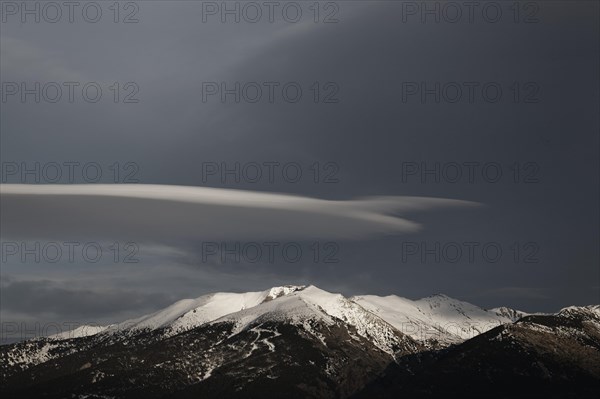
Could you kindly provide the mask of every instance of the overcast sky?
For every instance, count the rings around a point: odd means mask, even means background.
[[[1,313],[3,322],[112,322],[158,309],[178,299],[216,291],[250,291],[283,284],[310,284],[349,295],[366,293],[417,298],[440,292],[484,307],[509,306],[527,311],[555,311],[564,306],[600,303],[599,240],[599,4],[592,1],[523,2],[515,11],[512,1],[482,2],[476,9],[443,7],[443,2],[347,1],[321,2],[316,9],[313,1],[280,2],[271,11],[261,3],[239,3],[239,22],[218,7],[236,8],[236,2],[162,1],[121,2],[117,16],[111,2],[97,2],[82,15],[82,6],[73,10],[73,23],[65,6],[57,23],[48,22],[58,15],[40,1],[40,23],[20,9],[21,3],[3,2],[0,41],[2,183],[118,183],[193,186],[227,189],[203,204],[180,201],[177,189],[161,188],[168,198],[150,199],[129,193],[119,200],[95,192],[85,196],[2,195]],[[21,259],[22,247],[80,241],[72,261],[65,255],[53,264],[43,252],[39,264],[32,255]],[[265,254],[256,261],[241,249],[221,262],[222,242],[252,250],[266,241],[279,243],[271,260]],[[85,241],[104,246],[103,255],[95,264],[81,254]],[[415,196],[440,199],[424,209],[404,206]],[[299,261],[292,261],[278,249],[287,245],[304,251]],[[281,206],[280,197],[268,193],[287,193],[292,205]],[[40,176],[20,173],[40,163]],[[240,164],[240,177],[220,173]],[[246,204],[256,193],[260,191],[257,207]],[[98,23],[90,21],[98,8],[103,11]],[[421,13],[439,6],[439,15]],[[98,87],[103,91],[97,102],[92,102]],[[57,163],[62,177],[54,179]],[[35,82],[40,83],[38,104]]]

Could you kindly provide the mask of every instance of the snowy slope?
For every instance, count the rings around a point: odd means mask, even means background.
[[[398,350],[419,350],[419,345],[411,340],[405,339],[392,325],[368,311],[358,304],[346,298],[340,294],[333,294],[313,286],[289,293],[271,301],[266,301],[255,307],[225,316],[214,321],[214,323],[225,322],[235,323],[235,331],[239,332],[254,324],[266,321],[285,321],[291,324],[300,325],[308,331],[312,332],[310,321],[322,322],[327,325],[331,325],[337,321],[341,321],[353,327],[359,335],[374,343],[379,349],[393,356]]]
[[[106,326],[82,325],[74,329],[67,331],[52,335],[47,338],[51,339],[62,340],[66,339],[79,338],[91,336],[95,335],[107,330],[110,327]]]
[[[369,295],[353,297],[352,300],[389,323],[402,332],[421,342],[437,341],[441,346],[464,341],[501,324],[514,322],[510,315],[492,311],[488,311],[466,302],[460,301],[440,294],[420,299],[415,301],[393,295],[384,297]]]
[[[86,337],[101,333],[108,334],[122,332],[131,332],[147,330],[165,329],[165,335],[171,335],[194,328],[240,310],[254,307],[263,302],[272,300],[304,288],[304,286],[285,286],[281,287],[275,287],[265,291],[241,293],[215,293],[202,296],[195,299],[187,299],[181,300],[159,311],[133,319],[106,326],[99,326],[83,325],[72,330],[49,336],[48,338],[57,340]]]
[[[489,310],[501,316],[506,317],[510,319],[514,322],[525,316],[529,315],[530,314],[524,312],[513,309],[506,307],[500,307],[491,309]]]
[[[167,330],[166,334],[171,335],[194,328],[217,319],[223,316],[249,308],[255,307],[265,301],[270,301],[280,296],[305,288],[301,286],[286,286],[284,287],[276,287],[265,291],[241,293],[218,293],[210,294],[194,299],[187,299],[179,301],[160,311],[134,319],[129,320],[107,327],[103,332],[110,333],[120,331],[153,330],[163,328]]]

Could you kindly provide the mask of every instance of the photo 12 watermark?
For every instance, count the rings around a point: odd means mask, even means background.
[[[306,103],[325,104],[336,104],[340,102],[340,85],[333,81],[303,83],[296,81],[249,81],[245,82],[237,81],[206,81],[201,83],[201,93],[202,103],[240,104],[238,103],[254,104],[258,103],[269,104],[281,103],[288,104]]]
[[[339,175],[340,167],[338,163],[330,161],[307,164],[293,161],[254,161],[242,162],[238,161],[202,162],[201,169],[201,183],[206,184],[212,184],[219,183],[223,184],[256,183],[276,184],[281,183],[294,183],[307,182],[317,184],[335,184],[340,182]]]
[[[26,24],[54,24],[61,23],[76,24],[80,23],[95,24],[105,21],[110,21],[115,24],[135,24],[140,22],[140,2],[132,1],[1,1],[0,6],[0,20],[5,24],[9,23]]]
[[[62,321],[50,322],[27,322],[3,321],[0,325],[0,342],[16,342],[40,338],[63,339],[78,338],[95,334],[105,329],[100,324],[92,322],[88,324],[83,324],[79,322]]]
[[[0,163],[1,169],[0,175],[2,183],[23,184],[57,184],[80,183],[111,183],[132,184],[140,182],[139,178],[140,168],[138,163],[129,161],[108,163],[92,161],[50,161],[46,162],[30,161],[7,161]]]
[[[401,263],[406,264],[495,264],[499,263],[530,264],[540,263],[540,253],[541,247],[538,242],[532,241],[506,243],[497,241],[474,241],[402,241],[399,247]]]
[[[81,242],[77,241],[2,241],[0,245],[1,249],[1,263],[19,263],[23,264],[88,263],[96,264],[100,262],[117,263],[139,263],[140,246],[135,242],[111,242],[111,243],[92,241]]]
[[[109,83],[68,81],[58,82],[47,82],[3,81],[1,85],[0,99],[2,103],[52,104],[59,103],[79,103],[94,104],[102,102],[109,102],[123,104],[135,104],[140,102],[139,94],[140,88],[136,82],[113,82]]]
[[[400,172],[400,183],[439,184],[493,184],[502,183],[525,184],[536,184],[541,182],[541,165],[534,161],[524,161],[507,163],[494,161],[470,161],[458,160],[456,161],[406,161],[401,163]]]
[[[43,322],[3,321],[0,325],[0,342],[8,341],[15,342],[45,337],[51,339],[71,339],[91,336],[108,332],[113,333],[120,333],[136,327],[138,323],[134,320],[121,323],[108,325],[97,322],[83,322],[60,321]],[[456,322],[438,323],[431,325],[426,325],[412,321],[396,324],[395,328],[402,333],[415,337],[422,341],[437,340],[450,334],[464,336],[471,338],[502,324],[500,321],[490,321],[488,322]]]
[[[293,24],[311,21],[315,24],[336,24],[340,22],[340,2],[331,1],[211,1],[201,1],[201,23],[217,22],[223,24],[239,24],[244,23],[249,24],[282,22],[289,24]]]
[[[323,242],[316,241],[310,242],[282,241],[244,241],[226,242],[206,241],[201,243],[201,263],[226,264],[277,264],[316,263],[340,263],[339,257],[340,245],[336,242],[331,241]]]
[[[497,24],[501,23],[520,24],[537,24],[541,22],[542,2],[508,0],[510,1],[398,1],[401,8],[401,23],[434,24]]]
[[[541,102],[541,95],[542,89],[540,83],[533,81],[527,81],[523,82],[517,81],[508,82],[486,81],[403,81],[401,85],[401,104],[408,104],[504,104],[508,103],[519,104],[536,104]]]

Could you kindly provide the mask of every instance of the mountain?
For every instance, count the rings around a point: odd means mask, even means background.
[[[385,297],[374,296],[370,295],[353,297],[352,300],[367,310],[380,317],[400,331],[419,341],[429,348],[442,348],[452,344],[458,343],[502,324],[513,322],[525,313],[506,308],[488,311],[466,302],[459,301],[442,294],[438,294],[415,301],[393,295]]]
[[[439,351],[433,351],[405,357],[398,362],[391,364],[384,373],[353,397],[360,398],[396,398],[400,395],[422,398],[541,398],[596,398],[600,390],[600,306],[572,307],[563,309],[555,315],[528,315],[513,323],[500,326],[458,345]]]
[[[488,310],[442,295],[436,295],[415,301],[395,296],[382,297],[367,295],[348,298],[310,286],[284,286],[258,292],[240,293],[217,293],[178,302],[162,310],[136,319],[101,327],[84,326],[66,333],[0,347],[0,379],[2,392],[10,397],[85,398],[114,398],[261,397],[335,398],[356,395],[398,395],[405,392],[418,392],[418,384],[412,386],[407,381],[444,376],[444,369],[499,343],[504,346],[487,357],[473,361],[494,364],[494,356],[523,357],[506,338],[498,339],[498,331],[533,331],[561,337],[559,343],[567,345],[557,356],[561,359],[572,355],[574,336],[582,340],[585,350],[598,350],[597,307],[565,309],[556,315],[529,315],[507,308]],[[543,330],[541,320],[554,319],[556,324],[550,332]],[[513,373],[508,360],[497,366],[509,376]],[[465,362],[464,373],[475,372],[470,362]],[[596,370],[583,364],[582,370]]]

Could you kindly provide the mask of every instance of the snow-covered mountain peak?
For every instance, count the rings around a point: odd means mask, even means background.
[[[467,304],[469,303],[455,299],[444,294],[435,294],[417,300],[422,303],[427,303],[434,307],[438,307],[444,304],[463,304],[463,303]]]
[[[428,307],[433,312],[439,314],[444,314],[449,315],[458,313],[467,316],[470,314],[478,314],[485,313],[485,310],[468,302],[455,299],[443,294],[438,294],[427,297],[414,301],[422,306]]]
[[[284,322],[301,327],[307,332],[316,336],[321,336],[314,329],[315,325],[331,326],[340,323],[350,326],[361,336],[370,341],[382,351],[394,356],[399,351],[414,350],[420,345],[402,334],[386,321],[368,311],[358,304],[338,293],[331,293],[311,285],[271,300],[266,300],[258,306],[227,315],[212,322],[216,324],[225,322],[234,324],[234,335],[266,322]]]
[[[266,300],[272,300],[278,298],[282,296],[288,295],[294,292],[300,291],[306,288],[306,286],[302,286],[284,285],[286,286],[274,287],[270,289],[268,294],[267,295]]]
[[[409,299],[396,296],[388,296],[384,297],[369,295],[353,297],[355,302],[392,325],[401,332],[407,334],[417,341],[430,343],[443,346],[453,343],[457,343],[486,331],[501,324],[513,322],[512,318],[492,311],[487,311],[470,303],[451,298],[443,294],[439,294],[413,301]]]
[[[106,327],[101,330],[107,332],[151,330],[158,329],[166,329],[168,336],[191,329],[218,319],[224,316],[257,306],[264,302],[270,301],[296,293],[305,289],[305,286],[286,285],[272,288],[264,291],[240,293],[220,292],[206,295],[193,299],[184,299],[176,302],[168,307],[153,313]],[[76,334],[76,337],[90,335],[87,329],[85,334]]]
[[[430,295],[422,299],[441,300],[448,300],[448,299],[452,300],[454,299],[442,293],[435,293],[437,294]]]
[[[496,308],[491,309],[488,311],[494,312],[499,315],[507,318],[514,322],[525,316],[529,315],[530,314],[520,311],[507,307],[498,307]]]
[[[591,317],[596,319],[600,319],[600,305],[590,305],[586,306],[572,306],[566,307],[562,309],[557,314],[566,317],[573,317],[584,316]]]
[[[384,296],[364,295],[347,298],[341,294],[328,292],[312,285],[306,286],[284,285],[257,292],[235,293],[223,292],[205,295],[194,299],[181,300],[161,310],[141,317],[105,327],[81,328],[62,334],[54,339],[74,338],[98,334],[109,334],[124,331],[133,333],[145,330],[162,330],[167,337],[210,323],[230,322],[235,324],[237,332],[251,325],[270,320],[283,321],[304,325],[306,320],[316,320],[326,324],[341,322],[353,326],[359,334],[373,341],[380,348],[389,353],[393,352],[392,348],[400,345],[396,338],[399,332],[427,345],[442,346],[463,341],[500,324],[513,322],[525,314],[508,308],[500,308],[487,311],[469,303],[438,294],[417,300],[412,300],[394,295]]]

